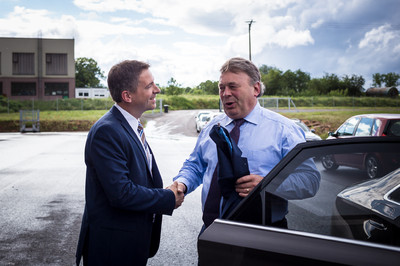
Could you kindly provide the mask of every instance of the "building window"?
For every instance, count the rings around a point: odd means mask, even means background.
[[[32,82],[12,82],[11,85],[11,95],[14,96],[35,96],[36,94],[36,83]]]
[[[64,96],[68,97],[69,95],[69,83],[45,83],[45,96],[56,96],[56,95],[65,97]]]
[[[4,83],[0,82],[0,96],[3,95],[3,84]]]
[[[89,92],[78,92],[78,95],[81,97],[88,97],[89,96]]]
[[[67,54],[46,54],[46,74],[49,75],[66,75],[68,74],[67,67]]]
[[[13,71],[13,75],[35,75],[34,70],[35,72],[34,65],[34,53],[13,53],[12,56]]]

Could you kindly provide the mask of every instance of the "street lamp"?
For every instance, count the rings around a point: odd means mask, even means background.
[[[252,18],[252,20],[248,21],[245,22],[248,23],[249,27],[249,59],[251,62],[251,26],[253,22],[255,22]]]

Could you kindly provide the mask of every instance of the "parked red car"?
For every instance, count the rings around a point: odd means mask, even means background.
[[[400,114],[364,114],[351,117],[342,124],[334,133],[330,132],[328,139],[333,139],[355,137],[382,136],[400,136]],[[327,155],[322,158],[322,164],[328,171],[335,170],[340,166],[347,166],[365,170],[369,178],[373,178],[380,177],[400,166],[400,158],[392,157],[387,157],[383,158],[379,154],[369,153],[353,153],[351,154],[343,154]]]
[[[400,114],[363,114],[361,115],[357,115],[350,118],[339,127],[334,133],[330,133],[328,139],[347,137],[368,136],[400,136]]]

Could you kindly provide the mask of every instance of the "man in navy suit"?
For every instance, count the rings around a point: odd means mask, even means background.
[[[158,249],[160,238],[162,214],[171,215],[174,209],[181,205],[184,197],[183,192],[178,190],[177,181],[165,189],[153,154],[146,141],[141,139],[141,135],[138,131],[138,127],[142,113],[148,110],[153,110],[156,106],[156,95],[161,91],[156,85],[147,63],[133,60],[126,60],[112,67],[108,76],[108,84],[110,92],[115,104],[104,116],[97,121],[88,134],[85,150],[85,162],[87,167],[85,196],[86,202],[76,256],[76,262],[78,266],[83,255],[83,265],[145,265],[149,257],[154,256]]]

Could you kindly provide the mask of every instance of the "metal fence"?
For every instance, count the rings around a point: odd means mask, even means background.
[[[35,99],[22,101],[14,100],[9,100],[8,98],[0,99],[0,113],[12,113],[19,112],[19,110],[34,110],[49,111],[82,110],[107,110],[111,108],[114,103],[111,99],[58,99],[49,101],[33,100]],[[162,112],[164,107],[163,104],[163,99],[157,99],[156,107],[152,112]]]
[[[353,108],[367,107],[372,109],[375,108],[385,108],[389,107],[400,108],[400,97],[393,98],[383,97],[326,97],[322,96],[312,97],[264,97],[258,99],[261,106],[269,109],[297,111],[301,108],[313,108],[317,109],[342,107]],[[78,99],[74,98],[66,99],[60,99],[47,101],[39,100],[13,100],[0,96],[0,113],[15,113],[21,110],[35,110],[48,111],[71,110],[109,110],[114,103],[111,98],[105,99]],[[161,112],[169,107],[165,105],[170,103],[173,110],[186,109],[211,109],[215,108],[215,104],[218,100],[218,96],[207,97],[203,98],[198,98],[186,95],[179,95],[166,98],[158,98],[156,108],[152,112]],[[178,100],[184,97],[184,101]]]

